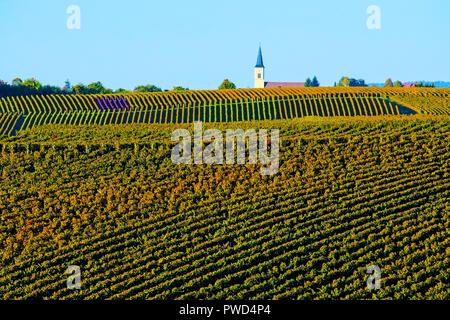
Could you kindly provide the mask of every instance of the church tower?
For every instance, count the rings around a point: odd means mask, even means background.
[[[262,55],[261,46],[259,46],[259,50],[257,60],[255,67],[254,78],[255,85],[253,86],[256,88],[264,88],[265,83],[264,80],[264,68]]]

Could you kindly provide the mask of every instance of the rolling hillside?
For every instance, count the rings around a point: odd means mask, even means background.
[[[325,117],[397,115],[406,115],[420,113],[450,115],[450,89],[408,88],[341,88],[295,88],[216,90],[154,93],[146,94],[76,95],[46,95],[6,97],[0,98],[0,135],[12,136],[19,131],[47,124],[82,125],[130,124],[138,123],[191,123],[195,121],[210,122],[223,122],[288,119],[307,117],[312,116]]]
[[[171,147],[170,135],[175,128],[193,129],[189,124],[140,124],[115,126],[51,125],[39,126],[0,140],[0,266],[0,298],[5,299],[43,298],[80,299],[192,299],[324,299],[335,298],[358,299],[449,299],[449,271],[450,128],[450,117],[423,115],[395,116],[372,117],[340,117],[205,124],[205,128],[280,128],[281,160],[279,174],[269,177],[260,175],[257,165],[173,165],[170,159]],[[79,265],[82,273],[82,290],[67,290],[65,269],[70,265]],[[366,269],[371,265],[379,265],[382,273],[381,290],[371,291],[366,288]]]

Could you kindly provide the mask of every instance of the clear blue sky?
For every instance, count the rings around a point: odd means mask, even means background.
[[[382,82],[389,77],[395,80],[450,80],[450,0],[347,0],[269,1],[229,0],[225,1],[115,0],[0,0],[0,79],[10,82],[14,77],[34,77],[42,82],[62,86],[67,78],[73,84],[100,81],[107,87],[132,89],[139,84],[154,84],[166,90],[178,85],[196,89],[215,89],[225,77],[244,88],[253,86],[253,70],[256,60],[258,44],[262,43],[264,62],[266,66],[266,81],[303,81],[308,77],[317,76],[322,85],[331,85],[343,75],[364,79],[368,82]],[[68,5],[77,4],[81,10],[81,30],[69,30],[66,25]],[[381,10],[381,30],[369,30],[365,24],[369,16],[366,12],[368,5],[378,5]]]

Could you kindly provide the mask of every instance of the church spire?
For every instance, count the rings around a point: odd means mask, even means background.
[[[265,87],[264,74],[264,67],[262,55],[261,45],[259,45],[259,50],[256,64],[254,70],[255,89],[256,88],[263,88]]]
[[[257,60],[255,67],[256,68],[264,68],[262,54],[261,46],[260,44],[259,49]]]

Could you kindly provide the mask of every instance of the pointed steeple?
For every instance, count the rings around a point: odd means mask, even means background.
[[[264,68],[263,60],[262,55],[261,45],[260,44],[259,49],[257,60],[255,67],[256,68]]]

